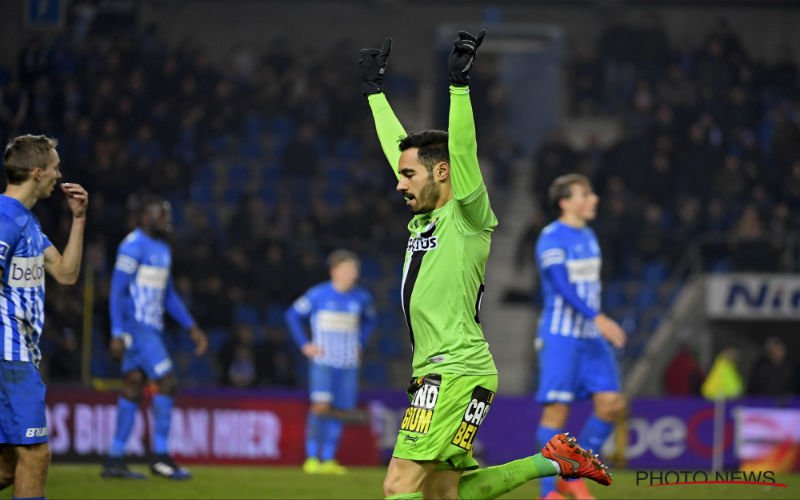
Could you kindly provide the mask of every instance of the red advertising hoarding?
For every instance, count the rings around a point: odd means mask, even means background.
[[[229,464],[300,465],[305,458],[304,446],[305,426],[308,404],[301,399],[266,395],[260,397],[252,394],[246,396],[236,395],[180,396],[176,399],[169,442],[170,450],[177,461],[189,464]],[[113,435],[116,417],[116,394],[55,388],[47,391],[47,413],[50,441],[54,461],[100,461],[107,450]],[[375,465],[379,463],[375,440],[368,426],[346,426],[337,458],[345,465]],[[149,447],[149,429],[153,428],[149,407],[137,413],[133,429],[125,451],[131,458],[146,458]]]

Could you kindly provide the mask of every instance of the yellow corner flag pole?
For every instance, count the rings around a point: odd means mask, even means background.
[[[724,465],[725,408],[725,401],[741,396],[744,391],[743,383],[734,363],[736,352],[734,348],[727,348],[716,357],[707,377],[701,388],[701,392],[704,397],[714,402],[714,415],[712,459],[712,470],[716,472],[722,470]]]

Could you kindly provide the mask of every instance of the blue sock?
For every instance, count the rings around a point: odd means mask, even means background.
[[[172,410],[174,399],[168,395],[156,394],[153,398],[152,402],[154,418],[154,426],[152,444],[153,442],[153,452],[158,455],[163,454],[168,454],[168,440],[170,431]]]
[[[592,449],[594,453],[599,453],[602,446],[612,432],[614,427],[613,423],[599,419],[594,413],[586,422],[582,429],[578,439],[579,444],[586,449]]]
[[[140,406],[136,403],[123,397],[119,397],[117,407],[117,415],[115,432],[110,446],[109,453],[110,457],[121,457],[124,455],[125,445],[129,437],[135,421],[136,412]]]
[[[322,449],[320,458],[322,461],[331,460],[335,458],[343,428],[343,424],[339,419],[333,418],[326,418],[324,424],[324,429]]]
[[[313,412],[309,412],[307,420],[306,431],[306,458],[319,458],[319,442],[324,422],[323,418]]]
[[[552,428],[541,426],[537,430],[536,434],[537,444],[537,449],[541,450],[544,446],[553,436],[562,432],[562,430],[558,428]],[[540,491],[539,498],[542,498],[555,489],[555,483],[557,478],[554,476],[549,477],[544,477],[539,479]]]

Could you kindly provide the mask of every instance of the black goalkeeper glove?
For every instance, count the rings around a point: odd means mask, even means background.
[[[383,92],[382,88],[383,78],[391,50],[392,38],[386,38],[381,49],[361,49],[358,63],[361,69],[362,81],[362,94],[365,96]]]
[[[467,86],[469,83],[469,73],[473,66],[477,49],[481,44],[485,35],[485,30],[481,30],[476,36],[464,31],[458,32],[458,39],[454,41],[454,45],[449,57],[449,67],[448,69],[449,81],[452,85],[459,86]]]

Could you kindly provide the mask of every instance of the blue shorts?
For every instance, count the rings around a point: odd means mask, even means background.
[[[162,378],[173,370],[173,364],[165,347],[161,335],[157,333],[144,330],[132,333],[132,345],[125,350],[122,360],[121,370],[123,374],[139,369],[143,371],[150,380],[158,380]]]
[[[328,403],[334,408],[346,410],[354,408],[357,402],[358,380],[358,368],[338,368],[313,362],[309,364],[309,384],[310,398],[313,403]]]
[[[542,403],[570,403],[575,400],[586,399],[599,392],[621,392],[620,373],[612,347],[604,338],[576,338],[540,332],[541,346],[539,353],[539,386],[536,396],[536,401]]]
[[[46,420],[45,393],[46,389],[36,366],[32,362],[10,361],[0,360],[0,444],[23,445],[39,444],[48,442],[48,432]]]

